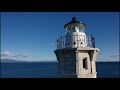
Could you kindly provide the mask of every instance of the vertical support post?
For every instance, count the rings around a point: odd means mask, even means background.
[[[59,48],[59,38],[58,40],[58,50]]]
[[[96,60],[95,62],[96,58],[96,50],[93,51],[93,52],[92,65],[92,73],[95,73],[96,71]]]
[[[57,50],[58,48],[58,38],[57,40]]]
[[[64,36],[63,38],[63,49],[64,47]]]
[[[61,40],[60,45],[61,43],[61,50],[63,48],[63,44],[62,37],[61,35]]]

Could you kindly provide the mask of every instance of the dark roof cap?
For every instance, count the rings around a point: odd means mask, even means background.
[[[74,23],[84,24],[86,26],[85,24],[79,21],[78,21],[76,17],[74,17],[71,19],[73,20],[68,23],[64,25],[64,29],[67,25]]]

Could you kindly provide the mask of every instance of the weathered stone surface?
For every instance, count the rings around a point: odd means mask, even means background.
[[[60,71],[59,73],[61,78],[96,78],[96,61],[99,50],[98,48],[66,48],[62,49],[58,49],[54,51],[56,55],[57,59],[59,62],[59,71]]]

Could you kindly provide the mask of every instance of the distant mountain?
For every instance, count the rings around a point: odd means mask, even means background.
[[[7,59],[0,59],[0,62],[12,62],[10,63],[15,62],[57,62],[57,60],[53,61],[49,61],[45,60],[41,61],[25,61],[19,60]]]
[[[26,62],[24,61],[17,60],[9,59],[1,59],[0,62]]]

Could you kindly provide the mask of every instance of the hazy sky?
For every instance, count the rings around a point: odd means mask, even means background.
[[[65,33],[64,26],[65,24],[71,21],[72,17],[75,17],[80,21],[84,22],[86,25],[86,31],[87,35],[93,34],[96,40],[96,47],[100,49],[100,52],[98,57],[98,61],[102,61],[107,60],[105,61],[116,60],[114,61],[119,60],[119,12],[1,12],[1,58],[13,59],[17,60],[34,61],[56,61],[56,57],[53,51],[57,48],[55,43],[57,38],[61,36],[62,35],[63,37]]]

